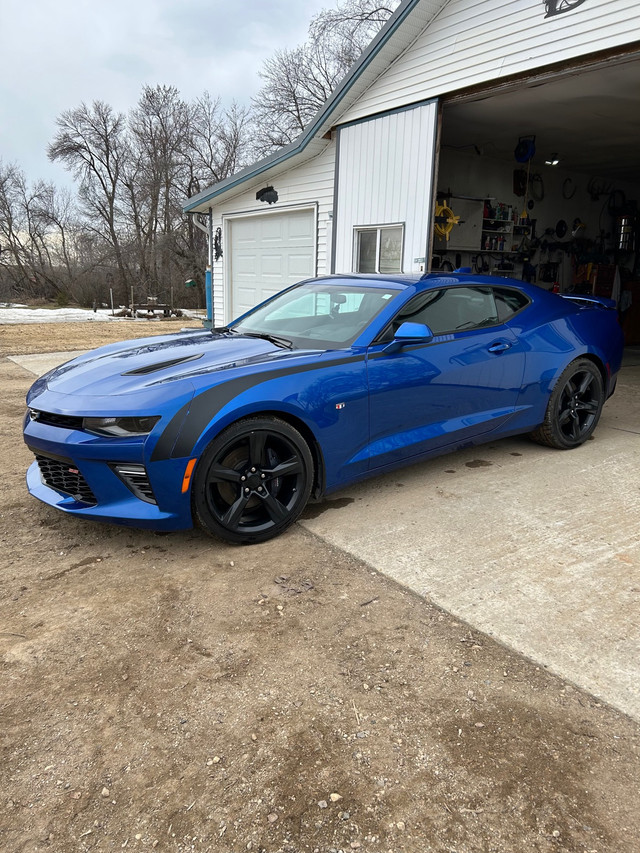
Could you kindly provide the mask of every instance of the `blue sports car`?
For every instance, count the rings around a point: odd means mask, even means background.
[[[42,501],[78,517],[158,530],[186,529],[197,523],[210,533],[233,543],[255,543],[275,537],[295,521],[309,500],[381,472],[434,455],[523,432],[554,448],[569,449],[581,445],[594,431],[606,399],[613,393],[624,347],[613,301],[597,297],[564,297],[515,280],[457,272],[422,276],[327,276],[293,285],[222,329],[188,331],[105,346],[58,367],[36,381],[28,393],[23,438],[36,457],[27,474],[29,492]]]

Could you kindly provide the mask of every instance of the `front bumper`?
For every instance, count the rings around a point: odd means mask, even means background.
[[[82,432],[26,421],[24,438],[31,451],[41,458],[45,476],[36,460],[28,469],[26,480],[29,492],[39,500],[68,514],[87,519],[131,527],[165,531],[193,528],[189,493],[181,492],[187,459],[171,459],[150,463],[145,452],[145,440],[140,438],[123,440],[104,439]],[[124,479],[116,473],[115,465],[144,465],[155,503],[137,496]]]

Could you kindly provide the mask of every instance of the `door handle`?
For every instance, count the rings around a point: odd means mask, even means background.
[[[507,350],[512,346],[510,342],[504,341],[497,341],[488,347],[488,351],[492,353],[499,353],[503,352]]]

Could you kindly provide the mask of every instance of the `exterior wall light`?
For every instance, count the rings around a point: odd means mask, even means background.
[[[269,205],[274,203],[278,201],[278,194],[273,186],[269,186],[262,189],[256,193],[256,200],[268,203]]]
[[[557,153],[551,153],[550,158],[545,160],[545,165],[552,166],[556,166],[560,163]]]

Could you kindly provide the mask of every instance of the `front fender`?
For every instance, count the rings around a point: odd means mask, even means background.
[[[355,459],[368,442],[368,398],[364,358],[347,357],[333,359],[325,364],[317,364],[276,376],[256,373],[235,377],[229,381],[197,393],[182,416],[182,423],[175,440],[170,434],[165,442],[159,441],[152,456],[154,461],[164,457],[197,457],[216,436],[229,425],[243,418],[268,413],[299,421],[321,449],[325,464],[326,485],[332,486],[367,469],[368,459]]]

